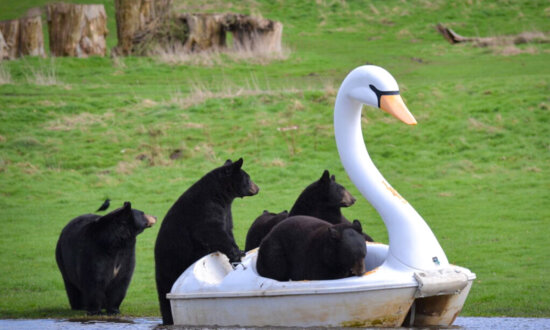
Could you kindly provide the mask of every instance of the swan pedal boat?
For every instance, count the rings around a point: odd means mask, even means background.
[[[232,265],[224,254],[217,252],[204,256],[183,272],[167,295],[170,302],[175,325],[195,326],[282,327],[387,327],[410,326],[450,326],[461,311],[476,276],[468,269],[450,264],[442,248],[428,225],[414,209],[383,177],[369,157],[364,141],[361,125],[361,113],[363,104],[382,109],[407,124],[415,125],[416,121],[402,100],[396,80],[384,69],[370,64],[353,69],[344,80],[337,94],[334,115],[335,138],[342,163],[351,180],[361,193],[379,213],[388,230],[389,244],[366,242],[367,252],[365,263],[367,272],[363,275],[334,280],[298,281],[278,281],[260,276],[256,270],[257,249],[248,252],[239,264]]]

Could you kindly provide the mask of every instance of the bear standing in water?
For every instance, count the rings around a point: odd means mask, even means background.
[[[264,239],[260,245],[257,258],[256,268],[259,275],[280,281],[319,280],[338,279],[354,275],[359,276],[363,275],[365,271],[366,244],[362,235],[362,229],[359,221],[355,220],[353,224],[343,223],[334,225],[317,218],[306,216],[293,216],[276,225]]]
[[[166,214],[158,234],[155,247],[155,260],[157,291],[164,325],[173,324],[170,303],[166,296],[170,291],[173,284],[182,273],[186,269],[198,259],[210,253],[218,251],[225,254],[231,262],[238,262],[244,253],[238,248],[233,235],[233,225],[231,207],[233,200],[238,197],[251,196],[257,194],[259,189],[246,172],[241,169],[243,162],[242,158],[235,162],[228,160],[224,165],[209,172],[182,194]]]
[[[124,298],[135,267],[135,252],[136,236],[146,228],[150,227],[156,222],[156,218],[145,214],[139,210],[131,209],[131,202],[125,202],[124,206],[104,216],[89,214],[80,216],[70,221],[62,231],[56,247],[56,260],[62,275],[69,300],[72,309],[76,310],[85,309],[92,315],[101,314],[102,309],[106,309],[107,314],[118,314],[120,305]]]

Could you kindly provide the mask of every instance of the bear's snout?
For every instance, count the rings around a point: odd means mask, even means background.
[[[259,188],[255,183],[251,181],[250,183],[249,192],[251,195],[255,195],[259,192]]]
[[[348,207],[354,204],[356,200],[347,190],[344,193],[344,195],[341,202],[342,203],[341,205],[345,207]]]
[[[145,217],[147,221],[147,227],[151,227],[155,224],[157,220],[155,216],[145,214]]]
[[[356,262],[350,271],[352,275],[358,276],[362,276],[366,271],[365,264],[365,262],[363,258],[362,258]]]

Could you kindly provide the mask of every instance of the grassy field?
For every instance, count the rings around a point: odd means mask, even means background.
[[[245,158],[244,168],[261,188],[259,195],[234,201],[235,236],[241,248],[249,225],[265,208],[274,211],[289,209],[301,190],[328,169],[359,201],[344,212],[348,219],[360,218],[365,230],[378,241],[387,242],[387,232],[380,218],[349,181],[339,161],[332,130],[332,110],[338,85],[350,70],[367,62],[383,66],[396,77],[407,105],[420,124],[409,128],[376,109],[364,109],[364,133],[369,152],[386,179],[410,202],[431,226],[451,262],[469,268],[478,275],[461,315],[550,317],[550,268],[548,236],[550,210],[550,43],[480,48],[464,45],[451,46],[433,28],[440,21],[465,36],[496,36],[531,31],[550,32],[550,4],[546,1],[349,1],[341,0],[293,1],[248,0],[235,4],[220,0],[210,0],[198,5],[178,5],[181,10],[229,11],[256,14],[283,22],[286,57],[268,60],[240,59],[226,54],[216,55],[198,65],[166,63],[157,58],[29,58],[0,62],[0,306],[0,318],[70,317],[84,315],[70,310],[53,253],[61,229],[73,217],[94,211],[109,196],[114,209],[129,199],[133,206],[162,219],[170,206],[189,185],[227,159]],[[159,316],[154,280],[153,248],[158,225],[138,236],[136,271],[121,310],[125,316]],[[0,19],[18,18],[26,9],[49,2],[25,0],[15,2],[0,0]],[[113,1],[104,0],[109,18],[109,48],[117,44]],[[280,129],[297,126],[295,130]]]

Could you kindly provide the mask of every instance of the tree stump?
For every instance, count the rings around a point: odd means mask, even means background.
[[[42,23],[40,15],[40,12],[33,11],[33,16],[28,16],[18,19],[8,20],[0,22],[0,32],[3,36],[3,50],[0,50],[1,55],[0,58],[9,59],[14,59],[19,57],[28,55],[33,56],[44,56]]]
[[[172,6],[172,0],[115,0],[118,43],[113,49],[113,53],[117,55],[126,55],[143,53],[143,51],[139,45],[152,38],[148,38],[148,34],[154,34],[155,30],[170,13]]]
[[[227,13],[223,14],[213,13],[193,13],[173,14],[172,7],[172,0],[115,0],[118,42],[112,53],[116,55],[148,55],[162,53],[187,53],[222,50],[227,48],[227,31],[232,32],[234,39],[233,48],[237,51],[250,51],[281,52],[281,41],[283,25],[279,22],[239,14]]]
[[[48,28],[50,39],[50,51],[53,56],[67,56],[86,57],[92,55],[104,56],[106,51],[106,42],[105,38],[108,33],[106,22],[107,17],[103,5],[79,5],[64,3],[54,3],[46,5],[47,13]]]
[[[263,18],[259,18],[238,14],[227,15],[226,20],[227,30],[233,34],[233,47],[238,51],[246,51],[279,52],[282,50],[281,42],[283,26],[282,23]]]
[[[7,45],[5,41],[2,33],[0,29],[0,61],[4,60],[5,59],[9,59],[8,56],[8,50]]]
[[[209,14],[197,13],[195,14],[183,14],[180,18],[187,27],[188,32],[185,40],[183,49],[185,52],[216,51],[226,47],[226,15],[222,14]]]
[[[5,58],[10,59],[14,59],[19,57],[19,53],[20,31],[19,33],[20,28],[19,19],[10,20],[0,21],[0,31],[3,36],[5,44]]]
[[[24,17],[19,20],[20,24],[20,37],[19,50],[20,56],[30,55],[31,56],[38,56],[45,57],[44,46],[43,34],[42,21],[41,16],[33,16],[31,17]]]

